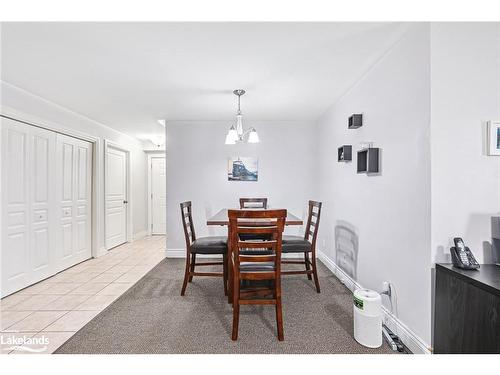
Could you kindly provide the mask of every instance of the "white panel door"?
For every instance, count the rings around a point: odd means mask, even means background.
[[[75,210],[75,227],[76,231],[75,240],[75,246],[76,262],[80,262],[91,257],[91,212],[92,208],[91,204],[92,164],[92,146],[89,142],[79,141],[76,150],[76,157]]]
[[[2,186],[1,296],[5,296],[46,278],[62,270],[91,257],[91,203],[92,147],[90,143],[17,121],[1,118]]]
[[[151,194],[152,234],[166,234],[166,172],[165,157],[151,157]]]
[[[29,189],[28,185],[29,175],[28,145],[29,139],[29,128],[23,124],[18,124],[2,117],[2,238],[1,250],[2,272],[2,297],[28,285],[31,278],[30,271],[29,242]]]
[[[106,248],[110,249],[126,242],[127,240],[127,212],[128,206],[127,195],[127,182],[128,178],[127,173],[127,152],[108,146],[106,150],[105,181],[105,203],[106,207],[105,232]]]
[[[54,262],[55,252],[54,244],[55,224],[54,192],[51,186],[55,173],[55,133],[19,122],[8,119],[2,118],[2,198],[2,230],[3,234],[1,247],[2,267],[2,297],[50,276],[55,272]]]
[[[53,186],[55,174],[56,142],[56,134],[50,131],[34,127],[30,127],[30,141],[29,148],[31,157],[30,162],[30,228],[30,234],[31,238],[30,245],[30,260],[33,282],[41,280],[50,276],[56,272],[55,267],[56,250],[55,245],[56,219],[55,196]]]
[[[62,270],[91,257],[91,177],[92,155],[92,145],[88,142],[59,134],[57,134],[57,174],[56,193],[58,229],[57,244],[57,269]]]

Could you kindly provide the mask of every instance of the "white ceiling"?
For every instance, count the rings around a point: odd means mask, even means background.
[[[406,25],[394,23],[2,23],[2,80],[24,89],[114,128],[134,136],[153,131],[161,131],[155,119],[180,120],[233,120],[236,109],[236,98],[232,93],[233,89],[242,88],[248,91],[242,99],[242,110],[246,120],[315,120],[337,99],[400,37]]]

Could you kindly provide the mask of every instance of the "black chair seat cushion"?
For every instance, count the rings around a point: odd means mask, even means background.
[[[312,250],[310,242],[299,236],[284,235],[282,238],[282,253],[296,253],[311,252]]]
[[[191,246],[191,252],[199,254],[225,254],[227,251],[227,237],[223,236],[212,236],[208,237],[202,237],[195,240]]]

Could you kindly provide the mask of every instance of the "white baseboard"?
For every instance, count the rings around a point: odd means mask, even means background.
[[[149,231],[145,230],[133,234],[133,241],[135,241],[143,238],[147,236],[148,236],[148,232]]]
[[[382,307],[384,316],[383,321],[393,332],[397,333],[402,342],[414,353],[419,354],[430,354],[431,351],[426,343],[386,308]],[[322,251],[317,251],[318,257],[325,265],[349,290],[354,291],[355,289],[362,288],[362,286],[348,275],[327,256]]]

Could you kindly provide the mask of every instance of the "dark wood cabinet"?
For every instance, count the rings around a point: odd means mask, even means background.
[[[453,267],[449,264],[436,264],[436,283],[434,333],[434,353],[500,353],[500,266],[494,265],[481,265],[480,270],[464,270]]]

